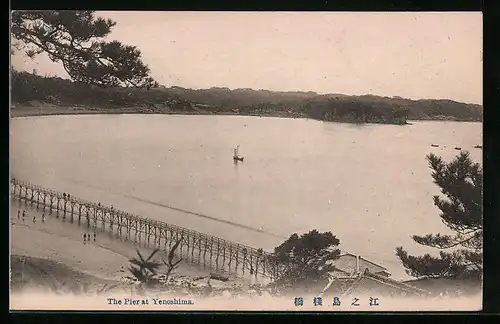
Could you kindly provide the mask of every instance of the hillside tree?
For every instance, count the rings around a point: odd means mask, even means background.
[[[396,248],[396,254],[400,259],[409,275],[419,278],[431,277],[462,279],[480,279],[483,271],[483,207],[482,203],[483,191],[483,173],[481,165],[472,161],[469,153],[463,151],[451,161],[447,163],[441,158],[433,154],[428,154],[427,158],[435,184],[441,188],[441,192],[446,198],[438,196],[433,196],[434,204],[440,211],[439,216],[444,224],[454,233],[450,235],[434,234],[428,234],[424,236],[415,235],[411,236],[415,242],[419,244],[439,249],[439,258],[428,254],[420,256],[411,256],[401,246]]]
[[[73,81],[105,87],[115,87],[119,86],[145,88],[157,87],[158,83],[150,76],[150,70],[147,65],[142,62],[140,50],[136,46],[125,45],[117,41],[106,41],[105,39],[111,32],[116,23],[112,20],[96,16],[94,11],[57,10],[31,11],[18,10],[11,13],[11,36],[14,40],[12,49],[24,50],[28,57],[33,58],[42,53],[46,53],[53,62],[61,62],[65,70]]]
[[[320,233],[316,229],[309,232],[301,235],[293,234],[279,246],[275,248],[273,253],[268,256],[268,262],[274,266],[272,286],[279,289],[298,289],[310,287],[313,288],[319,285],[326,285],[330,277],[329,273],[336,269],[331,262],[335,260],[340,256],[340,250],[336,248],[340,242],[331,232]]]

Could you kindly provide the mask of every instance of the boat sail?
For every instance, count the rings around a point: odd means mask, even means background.
[[[233,159],[236,161],[243,161],[244,157],[241,157],[239,153],[239,149],[240,145],[237,145],[235,149],[234,148],[234,152]]]

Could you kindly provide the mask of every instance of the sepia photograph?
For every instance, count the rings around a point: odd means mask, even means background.
[[[10,13],[10,310],[203,311],[379,312],[384,311],[480,311],[483,306],[483,155],[482,12],[331,12],[15,10]]]

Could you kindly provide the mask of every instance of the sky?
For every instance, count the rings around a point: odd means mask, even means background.
[[[150,68],[155,79],[165,87],[206,88],[215,87],[264,89],[278,91],[309,91],[355,95],[370,94],[390,97],[395,96],[414,99],[449,99],[462,102],[482,104],[482,14],[478,12],[391,13],[317,12],[147,12],[122,11],[118,12],[96,12],[98,16],[113,19],[117,24],[108,38],[139,47],[143,60]],[[38,56],[33,60],[19,53],[11,57],[14,68],[45,75],[67,76],[61,64],[52,62],[45,56]]]

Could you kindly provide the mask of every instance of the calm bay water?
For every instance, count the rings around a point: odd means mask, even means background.
[[[425,157],[431,151],[449,160],[459,153],[453,147],[458,146],[470,152],[474,160],[481,163],[482,151],[473,147],[482,143],[482,123],[415,122],[410,126],[380,125],[360,125],[320,122],[311,120],[226,116],[108,115],[81,115],[19,118],[11,119],[11,173],[13,177],[121,209],[259,248],[270,250],[294,232],[302,233],[314,229],[330,231],[341,240],[341,250],[359,254],[388,268],[395,279],[405,278],[404,270],[394,252],[397,245],[402,245],[411,253],[418,254],[435,251],[420,246],[411,239],[411,234],[446,233],[447,229],[440,221],[438,209],[433,206],[432,195],[439,194],[439,189],[433,183]],[[234,166],[232,158],[233,149],[238,144],[245,161]],[[192,215],[169,207],[185,210],[207,216]]]

